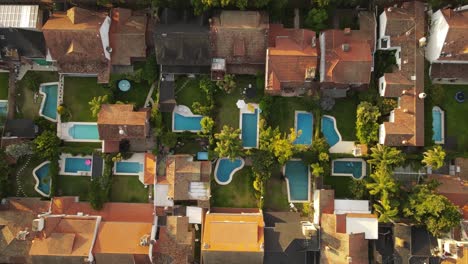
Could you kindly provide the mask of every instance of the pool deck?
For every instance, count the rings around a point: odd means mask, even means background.
[[[102,142],[101,140],[97,139],[98,140],[88,139],[76,139],[72,137],[69,133],[69,129],[73,126],[77,124],[78,125],[97,125],[97,123],[95,122],[66,122],[64,123],[60,123],[57,127],[57,136],[61,139],[68,142]]]
[[[52,122],[58,122],[59,116],[60,116],[57,112],[57,118],[55,119],[49,117],[42,114],[43,109],[47,98],[47,94],[44,92],[43,92],[41,88],[44,86],[55,85],[57,85],[57,95],[58,93],[59,82],[50,82],[48,83],[41,83],[39,87],[39,92],[43,97],[40,108],[39,109],[39,115]],[[57,96],[57,106],[61,105],[59,104],[58,95]]]
[[[229,184],[232,180],[235,173],[240,170],[244,167],[245,163],[244,159],[240,157],[236,158],[241,160],[241,166],[233,170],[230,175],[228,180],[226,182],[222,182],[218,180],[217,173],[220,162],[222,160],[229,159],[227,158],[219,158],[216,164],[216,165],[214,173],[214,177],[216,182],[221,185],[225,185]]]
[[[36,181],[34,189],[42,196],[45,197],[49,197],[50,195],[51,194],[46,194],[43,192],[38,188],[39,186],[40,181],[36,173],[40,168],[46,164],[50,163],[50,161],[44,161],[35,168],[34,169],[32,173],[35,180]],[[53,185],[52,184],[52,180],[50,177],[50,181],[49,186]]]
[[[197,133],[201,131],[199,130],[179,130],[175,129],[175,115],[176,113],[186,117],[204,117],[201,115],[197,115],[193,114],[189,107],[184,105],[176,105],[173,111],[172,116],[172,131],[175,132],[182,132],[189,131],[187,132]]]
[[[441,116],[440,124],[441,126],[441,140],[439,141],[434,140],[434,143],[437,144],[444,144],[445,142],[445,113],[440,107],[436,106],[434,106],[432,110],[432,111],[436,111],[440,112]],[[433,128],[434,130],[434,127]]]
[[[296,110],[295,113],[295,119],[294,128],[296,133],[299,133],[297,126],[298,114],[308,114],[312,115],[312,128],[311,143],[309,144],[303,144],[295,143],[293,144],[300,145],[312,145],[313,141],[313,128],[314,128],[313,124],[314,118],[312,113],[310,112],[304,111],[300,111]]]
[[[73,156],[72,154],[66,153],[62,153],[60,156],[60,162],[59,160],[60,168],[60,175],[77,176],[91,176],[92,170],[92,156],[90,155],[83,156],[79,155]],[[73,172],[66,172],[65,169],[65,162],[66,158],[81,158],[90,159],[91,161],[90,171],[79,171],[75,173]]]
[[[360,180],[366,176],[367,165],[365,161],[363,159],[359,158],[343,158],[339,159],[336,159],[332,160],[332,171],[331,176],[347,176],[352,178],[355,180]],[[354,162],[362,162],[362,172],[361,177],[357,178],[355,178],[352,174],[346,173],[335,173],[334,170],[334,163],[335,161]]]
[[[114,175],[133,176],[138,176],[139,180],[143,185],[144,183],[144,173],[145,157],[145,153],[133,153],[132,157],[126,160],[121,160],[121,162],[137,162],[141,164],[143,166],[142,171],[141,171],[138,173],[132,173],[120,172],[116,172],[116,166],[117,162],[114,163],[113,172]]]
[[[257,135],[256,146],[254,147],[247,147],[243,146],[244,150],[245,149],[259,148],[259,131],[260,113],[260,109],[258,104],[253,103],[250,103],[245,105],[245,107],[241,108],[240,107],[239,116],[239,127],[241,131],[240,138],[242,141],[242,116],[244,113],[249,114],[254,114],[256,109],[257,111],[258,109],[257,114],[257,129],[256,127],[257,133],[256,131]],[[250,111],[248,105],[252,105],[254,108],[254,112]]]
[[[337,122],[335,118],[335,117],[328,115],[323,115],[323,117],[331,118],[334,122],[334,128],[337,133],[339,140],[335,145],[330,147],[329,151],[331,152],[329,153],[352,153],[356,146],[354,141],[343,141],[340,133],[337,127]]]
[[[282,169],[282,172],[285,177],[286,181],[288,197],[288,202],[293,203],[307,203],[311,201],[311,176],[310,167],[308,167],[308,199],[306,200],[291,200],[290,193],[290,186],[288,177],[286,175],[286,164],[285,164]],[[301,159],[290,159],[290,161],[301,161]]]

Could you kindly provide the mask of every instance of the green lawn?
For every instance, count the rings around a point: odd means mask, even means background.
[[[97,78],[93,77],[65,77],[64,96],[64,103],[65,107],[69,110],[71,114],[70,121],[75,121],[90,122],[95,121],[98,119],[91,116],[91,111],[90,111],[88,102],[92,100],[95,96],[101,96],[106,94],[110,94],[110,90],[97,83]]]
[[[8,99],[8,73],[0,72],[0,100],[4,100]]]
[[[348,96],[350,97],[340,99],[336,99],[335,105],[331,111],[324,112],[324,114],[334,116],[336,120],[338,129],[342,137],[342,140],[349,141],[356,141],[356,108],[359,103],[357,97],[358,96]]]
[[[148,202],[148,188],[144,188],[144,186],[139,180],[137,176],[118,176],[114,175],[112,178],[112,187],[110,197],[110,202],[135,202],[144,203]]]
[[[175,150],[175,154],[196,154],[197,152],[204,151],[199,142],[194,140],[194,138],[179,138],[179,141],[183,143],[185,145],[178,147],[176,147]]]
[[[211,191],[212,197],[211,202],[213,207],[225,207],[248,208],[257,208],[257,202],[254,194],[252,173],[250,167],[244,167],[243,169],[235,173],[231,182],[227,185],[221,185],[217,184],[213,179]]]
[[[188,106],[191,109],[193,102],[204,102],[205,98],[204,94],[199,87],[200,78],[196,78],[178,77],[175,82],[176,84],[175,92],[176,100],[177,104],[184,105]]]
[[[42,197],[34,190],[35,182],[32,172],[34,169],[36,167],[44,161],[44,160],[36,157],[32,157],[28,165],[20,174],[19,179],[25,193],[29,197]],[[16,175],[19,170],[23,167],[26,160],[25,158],[21,158],[15,166],[9,181],[12,183],[12,187],[10,195],[15,197],[17,192],[18,186],[16,180]],[[19,196],[24,196],[21,192]]]
[[[279,171],[273,174],[268,181],[266,185],[266,189],[264,205],[264,209],[271,211],[289,211],[289,205],[287,193],[286,181],[281,178]]]
[[[461,91],[465,92],[465,96],[468,96],[468,85],[444,85],[445,92],[445,98],[444,102],[440,107],[445,111],[446,131],[446,136],[453,137],[457,137],[457,150],[461,152],[466,152],[468,148],[468,120],[466,116],[468,112],[468,102],[458,103],[454,98],[456,92]]]
[[[133,104],[138,108],[139,108],[143,107],[147,96],[149,91],[151,87],[152,86],[148,85],[146,81],[142,81],[139,83],[131,82],[131,88],[128,92],[123,92],[118,89],[116,89],[114,93],[114,97],[115,101],[120,101],[126,103]]]
[[[93,153],[96,149],[101,149],[101,143],[87,142],[64,142],[63,146],[61,146],[61,152],[77,155],[81,154],[82,155],[89,155]]]
[[[345,176],[332,176],[328,175],[330,176],[324,176],[324,185],[328,185],[333,189],[335,190],[335,197],[340,199],[345,198],[353,198],[353,196],[350,192],[349,187],[350,183],[353,179],[351,177]]]
[[[57,192],[58,196],[79,196],[80,200],[88,200],[89,186],[91,180],[91,176],[72,176],[58,175]]]
[[[308,105],[308,101],[311,100],[304,97],[273,97],[273,102],[271,107],[270,122],[273,127],[279,127],[282,132],[288,133],[292,127],[294,129],[295,115],[295,111],[307,111],[312,108]]]

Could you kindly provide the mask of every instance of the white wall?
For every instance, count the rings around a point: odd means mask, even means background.
[[[320,55],[320,82],[323,82],[325,77],[325,56],[326,56],[325,51],[326,50],[325,43],[325,34],[326,33],[322,32],[319,37],[320,47],[321,54]]]
[[[449,26],[445,18],[440,10],[439,10],[433,14],[431,20],[431,27],[425,54],[426,58],[430,63],[436,60],[440,57],[440,54],[444,45],[445,41],[449,28]]]
[[[381,38],[385,36],[385,32],[387,23],[387,19],[386,12],[385,10],[379,17],[379,38]]]
[[[384,96],[386,87],[386,84],[385,77],[383,76],[379,78],[379,92],[380,96]]]
[[[384,124],[380,124],[379,129],[379,144],[383,144],[385,143],[385,139],[386,135],[385,128]]]
[[[111,21],[110,17],[107,16],[104,21],[100,28],[100,34],[102,42],[104,53],[106,58],[109,60],[111,59],[110,53],[105,49],[108,47],[110,47],[109,38],[109,32]]]

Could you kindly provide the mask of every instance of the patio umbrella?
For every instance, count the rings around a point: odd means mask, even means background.
[[[238,100],[236,104],[239,109],[241,109],[245,107],[246,106],[246,102],[243,100]]]

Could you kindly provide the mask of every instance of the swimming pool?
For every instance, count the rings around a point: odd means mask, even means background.
[[[56,83],[48,83],[46,84],[41,84],[40,89],[40,93],[44,96],[43,100],[41,104],[40,113],[40,115],[52,121],[57,121],[57,107],[58,102],[57,98],[58,94],[58,84]]]
[[[322,118],[322,122],[321,131],[323,134],[330,147],[332,147],[340,141],[341,141],[341,136],[338,131],[336,125],[336,121],[334,117],[326,115],[325,114]]]
[[[332,161],[332,176],[348,176],[353,177],[353,178],[358,180],[363,178],[366,174],[366,163],[363,159],[351,158],[346,158],[344,159],[337,159]]]
[[[432,114],[433,122],[432,120],[433,138],[432,136],[433,141],[437,144],[443,144],[444,142],[444,111],[440,108],[436,106],[434,106],[432,110]]]
[[[6,117],[7,115],[8,105],[8,101],[6,100],[0,100],[0,116]]]
[[[217,163],[216,165],[215,172],[215,180],[218,184],[222,185],[226,185],[230,183],[232,180],[233,176],[236,172],[244,167],[244,160],[241,158],[236,158],[235,160],[231,160],[228,158],[220,158]]]
[[[77,174],[80,172],[91,172],[91,167],[92,161],[90,158],[74,157],[68,157],[66,158],[65,159],[65,167],[64,169],[65,173],[70,173]]]
[[[245,112],[241,114],[241,128],[242,143],[244,148],[254,148],[258,147],[258,120],[259,116],[258,109],[259,108],[255,109],[254,113],[245,113]]]
[[[196,132],[201,131],[201,123],[200,123],[203,116],[198,115],[190,116],[185,116],[181,114],[173,112],[173,131],[176,132],[181,132],[185,131]]]
[[[120,161],[115,163],[115,173],[118,174],[129,175],[138,174],[143,171],[143,164],[139,162],[132,162],[124,161]]]
[[[35,179],[36,183],[35,186],[35,190],[41,195],[45,197],[49,197],[50,193],[50,191],[51,179],[49,175],[50,161],[45,161],[36,167],[33,171],[33,175]]]
[[[310,202],[310,172],[309,167],[300,160],[289,160],[283,168],[283,174],[285,175],[287,183],[288,195],[289,202]]]
[[[313,116],[311,113],[299,111],[295,111],[295,127],[296,133],[300,133],[298,132],[301,131],[301,133],[293,144],[310,145],[312,144],[313,130]]]
[[[89,124],[74,124],[68,129],[68,133],[71,138],[81,140],[99,140],[99,136],[97,124],[96,123],[93,123]]]

